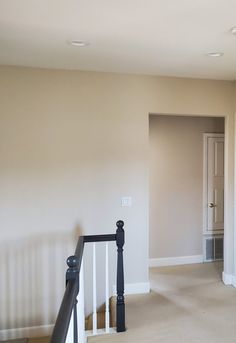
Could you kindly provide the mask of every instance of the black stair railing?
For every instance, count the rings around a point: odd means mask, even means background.
[[[116,328],[117,332],[123,332],[126,330],[125,323],[125,310],[124,287],[124,278],[123,255],[123,248],[125,241],[124,222],[120,220],[116,224],[117,227],[116,234],[94,235],[81,236],[79,237],[75,252],[73,256],[68,257],[67,262],[68,268],[66,272],[66,287],[62,302],[58,314],[51,338],[50,343],[65,343],[66,341],[68,330],[72,314],[74,316],[73,325],[73,337],[74,343],[78,343],[77,309],[77,299],[80,289],[79,281],[84,248],[85,243],[116,241],[117,249],[117,277],[116,284],[117,292],[116,315]]]

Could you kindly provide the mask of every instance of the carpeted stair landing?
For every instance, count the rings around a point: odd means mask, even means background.
[[[201,264],[170,267],[152,268],[150,274],[152,291],[150,294],[126,297],[126,310],[127,332],[118,334],[98,336],[89,338],[88,343],[176,343],[220,343],[224,342],[229,343],[236,343],[236,327],[235,323],[236,313],[236,289],[232,287],[224,285],[221,280],[222,263],[207,263]]]
[[[50,341],[50,337],[42,337],[40,338],[32,338],[24,339],[14,340],[0,341],[3,343],[49,343]]]

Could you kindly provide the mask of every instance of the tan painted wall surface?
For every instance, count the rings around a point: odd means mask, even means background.
[[[224,133],[224,119],[218,118],[208,118],[161,116],[152,115],[150,118],[150,228],[150,258],[173,257],[199,255],[203,254],[202,248],[203,216],[202,210],[203,190],[203,133],[210,132]]]
[[[0,186],[0,209],[1,245],[9,250],[7,256],[11,256],[9,242],[21,239],[23,243],[30,240],[43,241],[48,235],[61,243],[65,234],[71,235],[79,231],[85,234],[109,233],[115,230],[114,224],[117,219],[124,219],[126,226],[125,263],[126,283],[146,282],[148,278],[148,214],[149,210],[148,193],[148,158],[149,140],[148,117],[149,113],[200,115],[218,116],[227,115],[226,123],[229,133],[226,143],[230,156],[234,154],[233,86],[231,82],[199,80],[86,72],[32,69],[12,67],[0,67],[0,147],[1,151]],[[47,303],[46,308],[37,308],[37,323],[53,322],[57,305],[47,302],[49,295],[46,290],[44,299]],[[11,322],[4,316],[4,327],[14,327],[14,325],[31,325],[35,320],[26,316],[24,320]],[[226,190],[233,198],[233,157],[226,167],[230,186]],[[119,199],[124,195],[130,195],[133,199],[133,206],[129,208],[121,208]],[[230,229],[228,239],[232,240],[233,224],[233,203],[230,199],[228,208]],[[232,269],[232,249],[229,249],[227,269]],[[56,260],[55,255],[51,256],[53,269],[56,261],[63,261],[64,253]],[[5,297],[1,312],[9,305]],[[39,297],[32,289],[32,298]],[[10,308],[14,311],[14,303]]]

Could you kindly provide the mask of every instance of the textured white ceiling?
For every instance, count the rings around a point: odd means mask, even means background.
[[[236,26],[236,0],[86,0],[0,0],[0,64],[40,67],[136,73],[188,77],[236,80],[236,37],[229,32],[230,27]],[[85,40],[90,42],[89,47],[79,48],[73,47],[68,44],[69,40]],[[226,54],[221,58],[207,58],[206,53],[212,51],[221,51]]]

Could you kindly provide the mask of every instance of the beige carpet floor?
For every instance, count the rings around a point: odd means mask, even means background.
[[[48,337],[42,337],[38,338],[34,338],[22,339],[16,340],[0,341],[3,343],[48,343],[50,342],[50,338]]]
[[[207,263],[209,264],[189,265],[173,267],[152,268],[150,272],[152,293],[146,295],[132,296],[126,296],[126,303],[127,332],[118,334],[98,336],[89,338],[89,343],[100,342],[126,343],[139,342],[146,343],[150,342],[167,343],[236,343],[236,289],[223,285],[221,279],[222,263]]]
[[[124,333],[109,335],[98,336],[89,338],[89,343],[99,342],[130,343],[137,342],[150,343],[148,342],[167,343],[236,343],[236,289],[231,287],[224,286],[221,280],[222,263],[210,263],[206,264],[190,265],[172,267],[153,268],[150,270],[151,290],[151,294],[132,296],[126,296],[126,311],[127,331]],[[7,341],[10,343],[49,343],[49,338],[32,339],[15,341]]]

